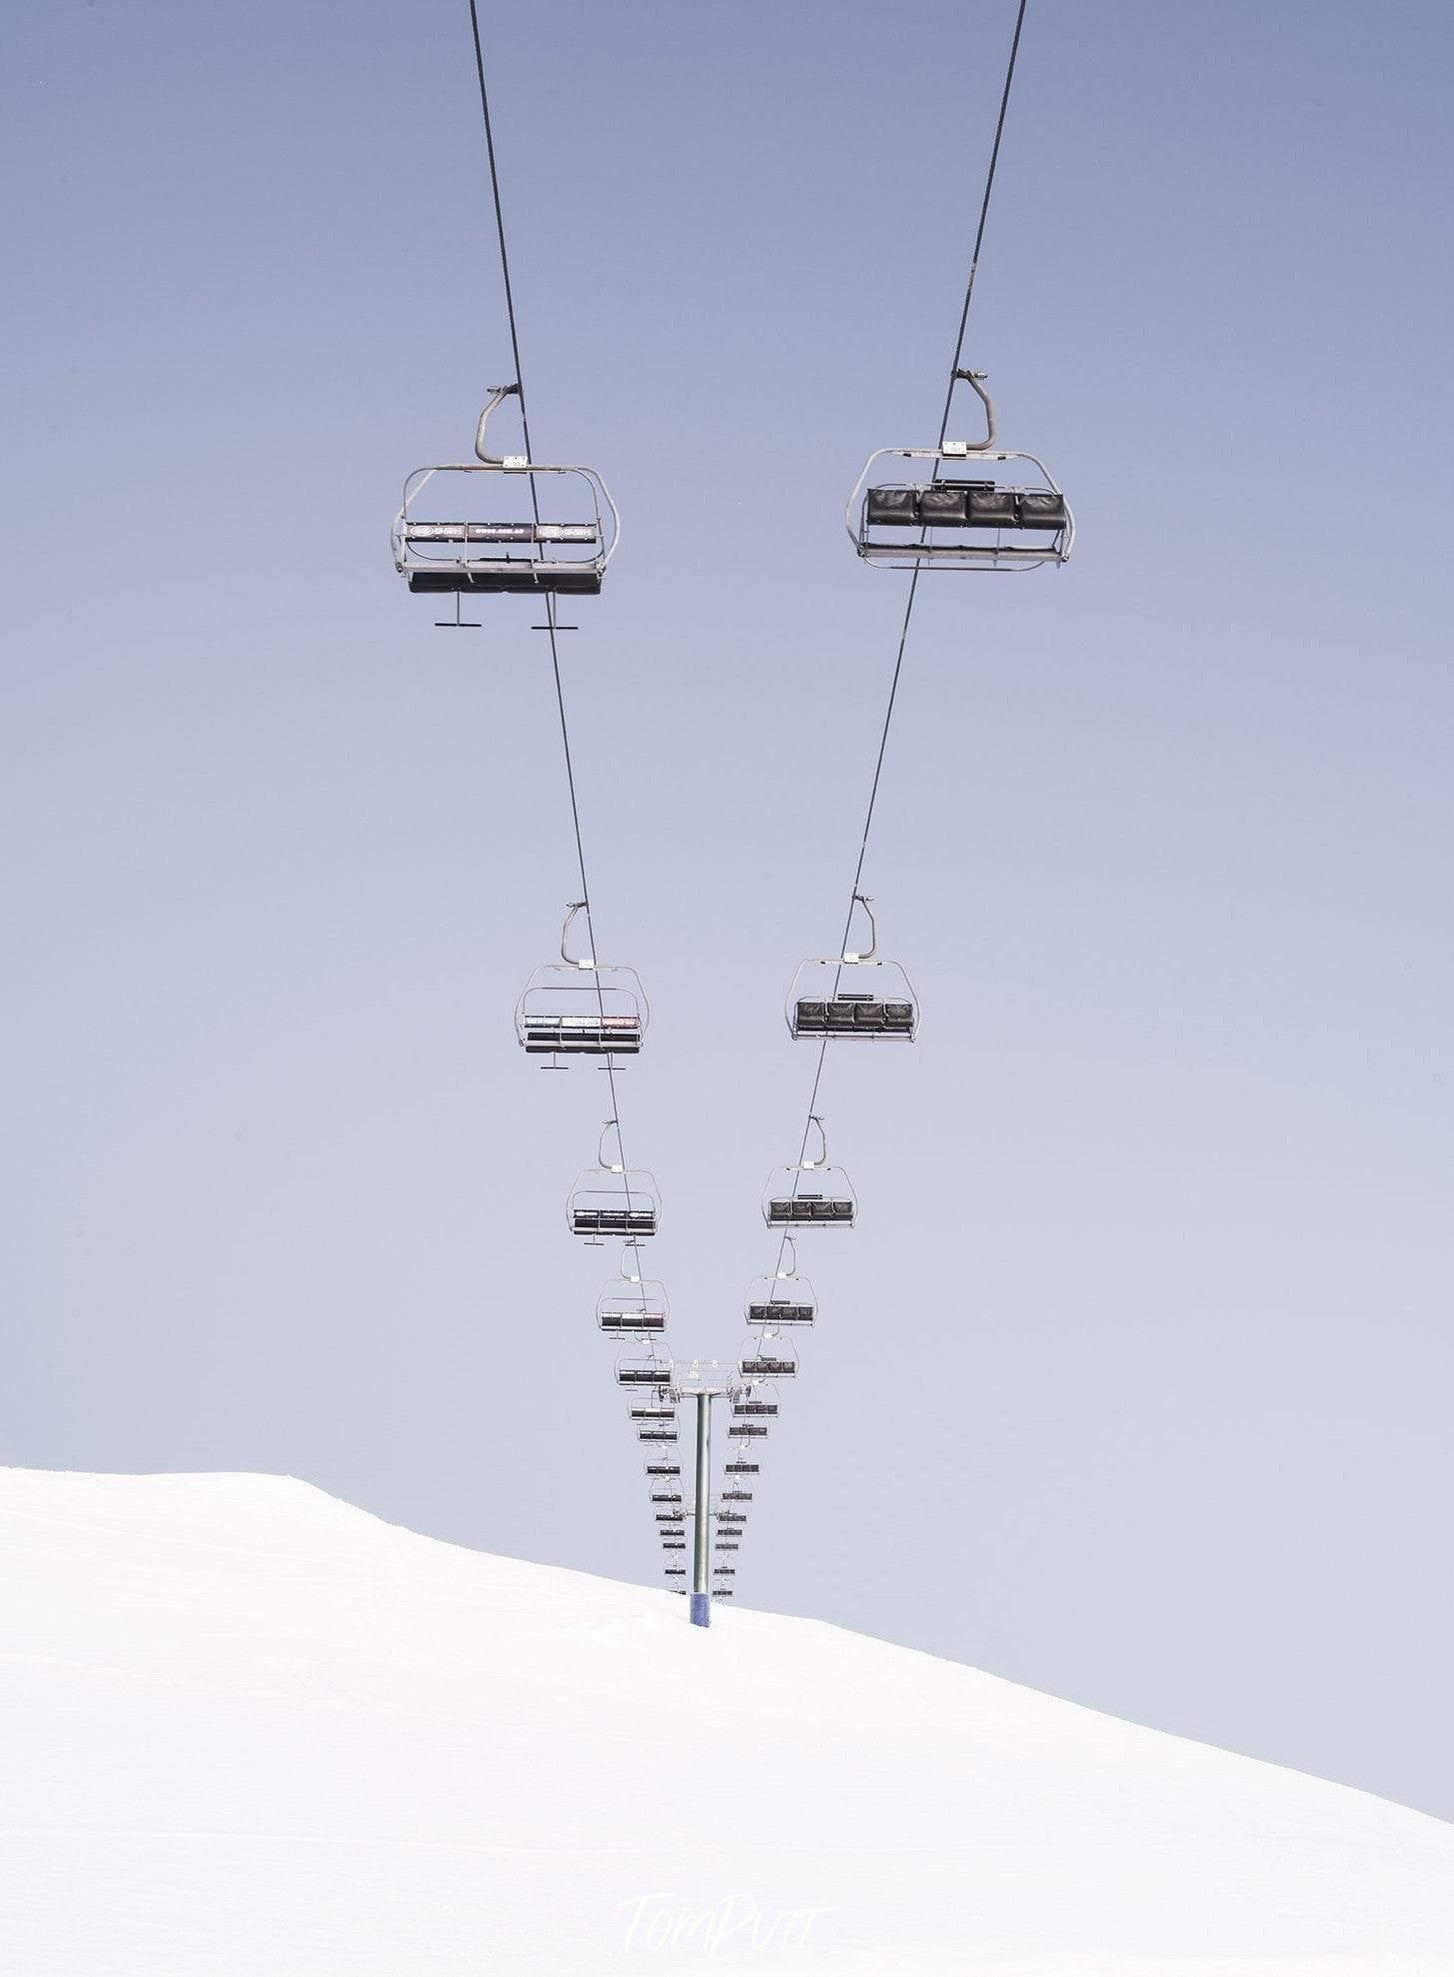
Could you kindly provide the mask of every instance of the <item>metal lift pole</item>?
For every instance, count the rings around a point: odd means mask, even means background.
[[[696,1429],[695,1470],[695,1515],[692,1592],[690,1598],[690,1621],[694,1626],[708,1627],[711,1616],[710,1563],[710,1489],[711,1483],[710,1448],[712,1392],[703,1390],[695,1393]]]

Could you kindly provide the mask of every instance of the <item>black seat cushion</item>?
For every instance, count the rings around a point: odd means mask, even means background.
[[[502,593],[529,594],[545,592],[567,594],[598,594],[601,588],[601,573],[590,563],[578,566],[533,564],[522,560],[516,565],[497,564],[491,569],[469,569],[411,570],[408,575],[409,588],[413,593],[433,594],[459,592],[470,594]]]
[[[1019,497],[1019,519],[1021,528],[1058,529],[1065,525],[1067,518],[1064,501],[1060,495],[1050,491],[1022,490]]]
[[[916,490],[911,487],[875,487],[868,491],[866,499],[866,520],[870,526],[910,526],[916,524]]]
[[[968,502],[972,492],[966,484],[936,483],[924,487],[920,492],[918,505],[920,523],[935,526],[964,526],[968,519]]]
[[[1014,527],[1017,520],[1015,492],[1008,489],[988,488],[971,490],[969,504],[969,519],[972,526]]]

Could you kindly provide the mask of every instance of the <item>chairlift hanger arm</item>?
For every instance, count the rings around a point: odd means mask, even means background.
[[[951,395],[954,384],[961,381],[968,383],[981,402],[985,412],[986,424],[986,437],[978,442],[962,442],[963,450],[970,454],[988,454],[993,452],[997,444],[996,418],[992,399],[984,387],[987,373],[956,367],[951,378]],[[941,448],[947,443],[941,439]]]
[[[876,917],[873,912],[871,899],[860,892],[854,892],[854,903],[862,907],[869,923],[869,942],[867,948],[860,952],[844,951],[841,957],[844,963],[863,963],[872,961],[876,953],[877,945]]]
[[[492,388],[490,396],[479,418],[474,445],[475,456],[485,465],[496,467],[524,467],[529,465],[528,453],[522,456],[494,456],[486,450],[486,430],[489,417],[508,396],[522,397],[521,386],[518,380],[505,386]]]
[[[569,966],[585,971],[594,970],[597,966],[594,955],[576,956],[569,951],[569,936],[571,927],[577,915],[587,910],[587,901],[579,900],[568,904],[566,916],[562,926],[560,949],[562,961]]]

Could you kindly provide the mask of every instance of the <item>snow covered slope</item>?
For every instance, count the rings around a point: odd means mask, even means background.
[[[249,1476],[130,1478],[0,1471],[4,1594],[0,1970],[13,1977],[433,1977],[777,1966],[806,1973],[986,1973],[988,1977],[1165,1976],[1454,1973],[1454,1828],[1370,1797],[1103,1717],[958,1666],[808,1622],[729,1608],[703,1634],[670,1595],[457,1549],[393,1528],[295,1481]]]

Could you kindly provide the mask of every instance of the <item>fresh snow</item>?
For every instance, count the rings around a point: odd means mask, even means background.
[[[800,1619],[719,1607],[711,1631],[692,1630],[673,1595],[451,1547],[388,1525],[296,1481],[259,1476],[122,1477],[0,1471],[5,1593],[0,1962],[5,1977],[403,1977],[743,1969],[977,1977],[1412,1977],[1454,1972],[1454,1827],[1367,1795],[1109,1718],[961,1666]]]

